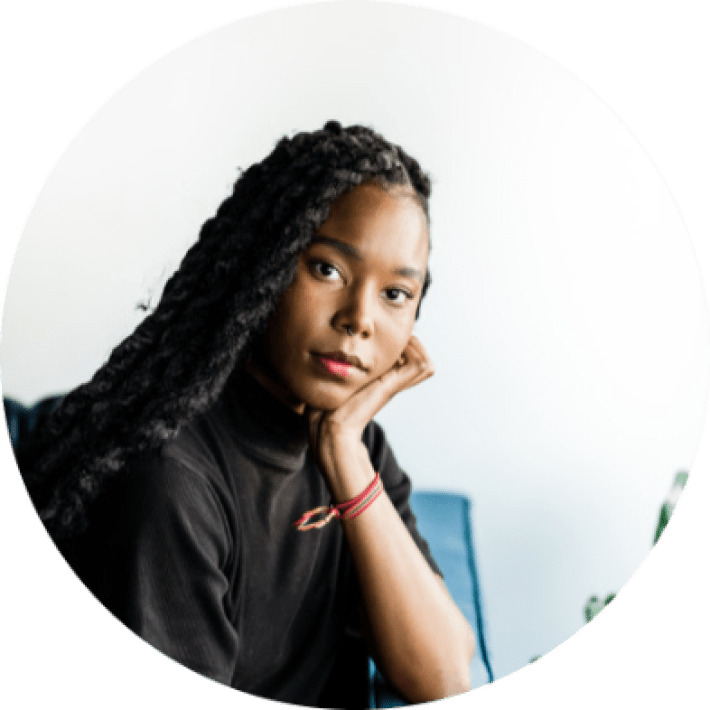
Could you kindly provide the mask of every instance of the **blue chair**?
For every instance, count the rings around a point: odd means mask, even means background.
[[[476,634],[476,651],[470,667],[470,677],[472,689],[493,681],[494,677],[490,665],[485,637],[484,620],[474,552],[471,519],[471,503],[465,496],[452,493],[429,491],[414,491],[411,497],[411,507],[416,517],[419,530],[428,543],[432,554],[443,574],[448,590]],[[370,708],[388,708],[404,706],[408,704],[387,684],[371,659],[370,664]]]
[[[3,402],[8,429],[13,450],[16,450],[19,442],[24,439],[35,426],[38,420],[58,405],[63,396],[51,396],[43,399],[31,406],[27,407],[13,399],[5,397]]]

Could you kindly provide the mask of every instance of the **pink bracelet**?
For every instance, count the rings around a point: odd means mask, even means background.
[[[334,518],[348,519],[356,517],[364,512],[379,496],[384,489],[378,472],[376,472],[374,479],[361,494],[349,500],[339,504],[330,506],[320,506],[307,512],[292,525],[300,531],[323,527]],[[314,516],[322,513],[326,514],[324,518],[312,523],[306,522]]]

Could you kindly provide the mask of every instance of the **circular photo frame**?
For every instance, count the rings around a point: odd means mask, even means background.
[[[619,74],[632,71],[610,29],[603,34],[611,48],[604,61],[583,46],[570,47],[572,19],[522,24],[504,14],[469,18],[440,9],[380,3],[344,2],[287,6],[222,25],[233,17],[185,16],[179,29],[152,32],[137,56],[107,51],[91,75],[84,59],[77,63],[92,81],[68,81],[53,125],[29,122],[23,133],[34,146],[27,156],[11,154],[15,209],[8,212],[7,262],[15,250],[4,298],[0,361],[3,395],[29,404],[48,394],[64,393],[89,377],[111,350],[143,317],[136,304],[154,305],[164,282],[239,173],[268,152],[280,135],[318,128],[328,118],[366,123],[412,152],[432,174],[432,288],[416,331],[436,361],[437,378],[391,403],[379,418],[416,488],[460,492],[471,501],[484,638],[496,681],[536,665],[490,691],[450,702],[508,705],[538,694],[554,707],[570,694],[581,707],[613,691],[648,699],[647,708],[670,696],[674,685],[649,676],[649,669],[665,663],[682,683],[694,662],[695,619],[702,619],[692,535],[699,533],[702,484],[695,475],[681,521],[644,566],[679,496],[675,476],[702,468],[700,443],[707,413],[707,299],[697,256],[702,260],[699,162],[677,157],[708,152],[675,149],[699,134],[693,95],[692,41],[671,36],[676,52],[663,81],[677,110],[649,111],[652,93],[641,81],[625,94]],[[11,628],[19,692],[44,693],[28,685],[23,665],[52,670],[53,688],[46,701],[80,682],[79,704],[117,683],[115,667],[144,693],[169,702],[262,702],[226,693],[166,662],[130,636],[81,590],[34,520],[16,477],[8,475],[9,604],[22,603]],[[389,43],[373,59],[335,60],[343,40],[330,27],[361,38],[380,33]],[[618,594],[643,566],[638,578],[601,620],[567,645],[611,596]],[[91,112],[48,174],[14,243],[31,195],[62,145]],[[650,43],[635,35],[633,44],[649,64],[641,74],[659,79]],[[650,643],[686,646],[678,662],[649,651]],[[574,22],[587,22],[585,43],[603,30],[578,11]],[[78,28],[62,28],[81,47],[92,46],[84,37]],[[692,126],[680,137],[663,123],[680,126],[678,113]],[[534,46],[568,63],[590,86]],[[62,68],[76,61],[65,38]],[[158,13],[145,16],[142,27],[157,30]],[[665,29],[662,18],[648,17],[649,26]],[[603,94],[633,130],[589,86]],[[42,101],[28,97],[34,117]],[[299,62],[283,63],[300,46]],[[404,59],[419,44],[426,52]],[[4,468],[14,471],[8,447]]]

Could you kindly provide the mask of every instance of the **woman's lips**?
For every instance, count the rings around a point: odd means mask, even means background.
[[[318,356],[318,360],[329,373],[344,377],[350,376],[354,366],[344,362],[327,358],[328,357]]]

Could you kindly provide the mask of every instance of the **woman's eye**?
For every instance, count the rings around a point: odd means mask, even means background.
[[[337,268],[327,262],[321,261],[312,261],[312,267],[316,274],[327,280],[336,280],[341,277]]]
[[[397,305],[403,305],[410,299],[414,297],[409,293],[401,289],[386,289],[385,293],[389,301]]]

